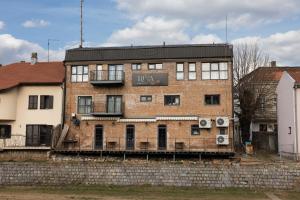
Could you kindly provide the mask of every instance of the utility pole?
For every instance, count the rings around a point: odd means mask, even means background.
[[[82,48],[83,46],[83,4],[84,0],[80,0],[80,11],[81,9],[80,14],[80,46],[78,47]]]
[[[48,44],[47,42],[48,49],[47,47],[48,53],[48,63],[50,60],[50,52],[49,54],[50,48],[50,41],[55,41],[53,42],[58,41],[60,40],[54,39],[48,39]]]

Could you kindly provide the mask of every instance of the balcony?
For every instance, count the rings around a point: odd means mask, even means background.
[[[116,100],[114,101],[108,100],[107,103],[101,102],[93,102],[92,104],[91,115],[101,117],[107,116],[116,117],[120,117],[124,115],[124,102]]]
[[[94,86],[123,86],[124,84],[125,74],[123,70],[93,70],[95,71],[90,71],[90,83]]]

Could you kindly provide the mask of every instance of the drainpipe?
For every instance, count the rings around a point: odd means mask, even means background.
[[[298,152],[299,154],[298,149],[298,144],[299,146],[298,141],[298,131],[297,120],[298,122],[297,117],[297,90],[298,86],[296,84],[294,88],[294,94],[295,100],[294,104],[295,102],[295,123],[296,139],[296,160],[298,160]]]

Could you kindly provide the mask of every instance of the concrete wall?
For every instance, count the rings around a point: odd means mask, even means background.
[[[10,139],[0,139],[0,148],[9,147],[19,147],[25,146],[26,132],[26,124],[40,124],[51,125],[55,126],[61,124],[62,118],[63,94],[63,90],[61,86],[22,86],[17,89],[17,96],[14,101],[17,101],[15,105],[16,111],[16,116],[14,121],[0,121],[1,124],[7,124],[12,125],[12,131]],[[40,95],[54,95],[53,109],[40,109]],[[30,110],[28,108],[29,95],[39,95],[38,109]]]
[[[294,153],[296,152],[296,132],[295,111],[296,113],[295,106],[295,91],[293,87],[295,82],[291,76],[286,72],[284,72],[278,85],[277,90],[277,105],[278,127],[278,144],[279,152]],[[291,127],[291,134],[289,134],[289,127]]]
[[[0,93],[0,122],[4,120],[15,120],[16,118],[17,105],[18,93],[18,88],[14,88]]]
[[[153,185],[178,186],[191,186],[213,188],[238,187],[249,188],[289,189],[298,188],[298,184],[300,180],[300,168],[295,165],[259,165],[221,164],[202,163],[192,164],[152,163],[143,164],[123,163],[100,163],[82,162],[78,163],[56,162],[52,163],[40,162],[2,162],[0,165],[0,185],[4,186],[13,185],[59,185],[57,186],[72,184],[127,185],[142,185],[146,184]]]

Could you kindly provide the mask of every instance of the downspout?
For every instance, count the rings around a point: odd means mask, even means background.
[[[299,146],[298,141],[298,129],[297,120],[298,122],[297,117],[297,85],[294,86],[294,91],[295,103],[294,101],[295,105],[295,123],[296,139],[296,160],[298,160],[298,155],[299,157],[298,153],[299,155],[298,148],[298,144]]]

